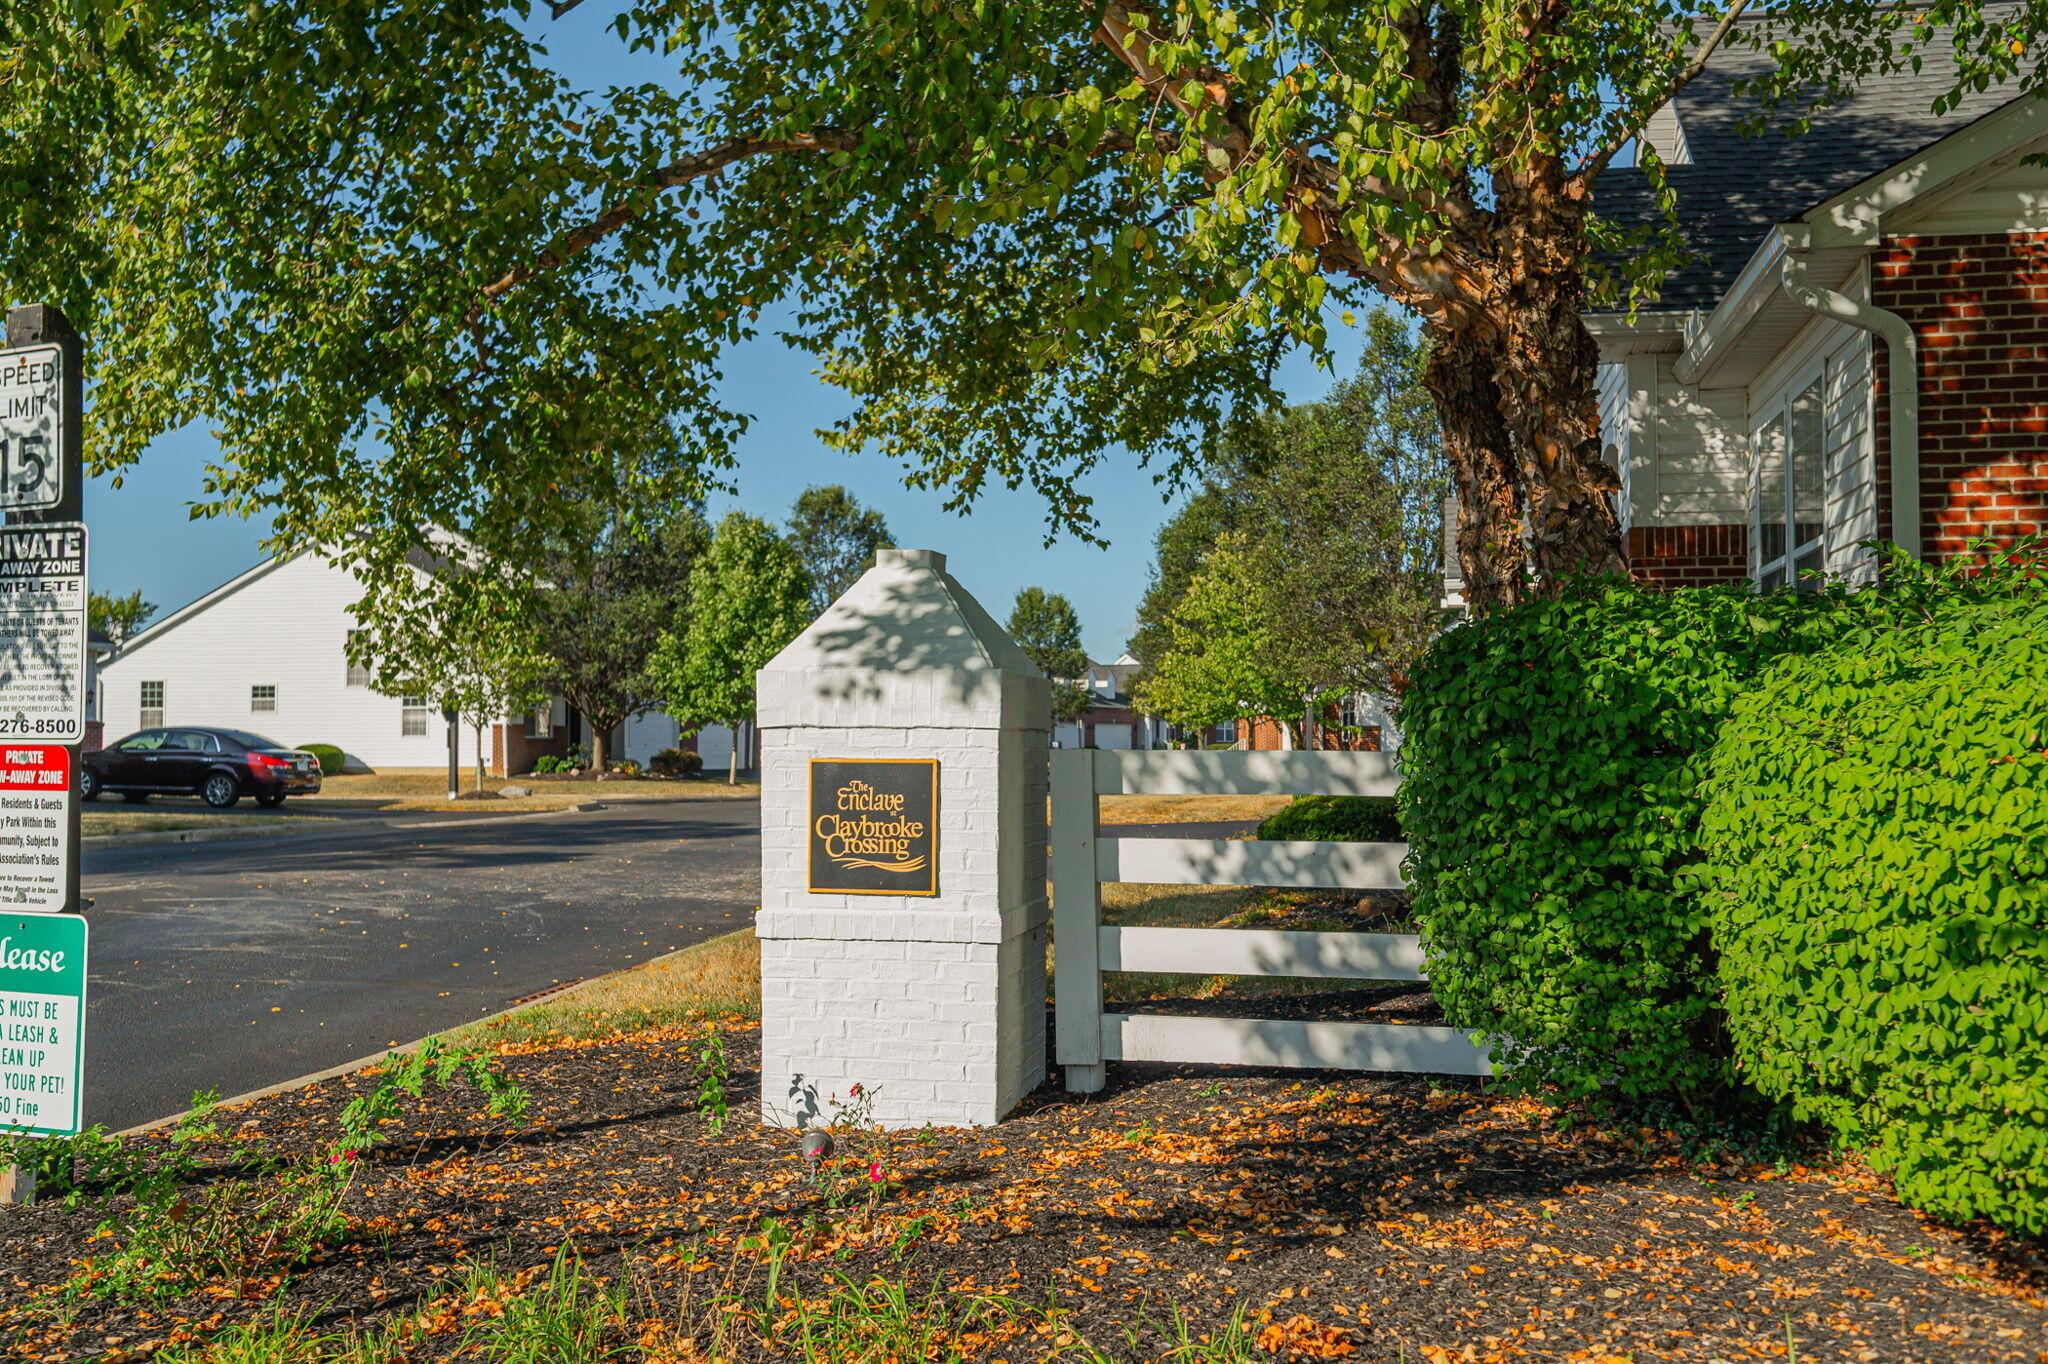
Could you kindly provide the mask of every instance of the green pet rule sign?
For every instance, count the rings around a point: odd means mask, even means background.
[[[75,914],[0,917],[0,1133],[63,1137],[81,1131],[83,1054],[88,926],[84,918]]]

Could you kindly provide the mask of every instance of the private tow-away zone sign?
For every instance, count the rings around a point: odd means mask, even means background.
[[[83,737],[87,657],[86,527],[78,523],[0,528],[0,743],[18,739],[76,745]]]

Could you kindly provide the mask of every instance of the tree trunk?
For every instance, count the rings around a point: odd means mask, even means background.
[[[1459,335],[1433,334],[1424,378],[1439,414],[1444,450],[1456,489],[1458,508],[1456,542],[1467,602],[1477,614],[1511,606],[1526,595],[1527,555],[1523,532],[1522,489],[1496,379],[1495,353]]]
[[[1554,192],[1541,165],[1520,193],[1524,211],[1512,219],[1520,227],[1503,242],[1506,332],[1499,354],[1498,386],[1508,426],[1515,438],[1529,514],[1534,563],[1545,593],[1555,593],[1566,577],[1579,574],[1626,575],[1618,517],[1610,496],[1620,488],[1617,474],[1602,458],[1597,400],[1598,349],[1580,317],[1584,303],[1583,248],[1585,205]]]
[[[479,796],[483,794],[485,782],[487,759],[485,745],[486,724],[480,720],[474,726],[477,744],[477,762],[476,791]]]
[[[741,721],[735,720],[729,724],[730,734],[728,785],[737,785],[737,773],[739,769],[739,751],[741,739]]]
[[[610,726],[601,726],[592,720],[591,725],[591,756],[587,772],[598,777],[604,776],[608,769],[608,743]]]

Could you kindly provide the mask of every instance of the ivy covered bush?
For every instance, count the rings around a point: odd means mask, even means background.
[[[1733,1068],[1717,1013],[1716,965],[1704,905],[1680,875],[1694,859],[1707,752],[1732,709],[1770,662],[1818,647],[1870,609],[1840,592],[1756,596],[1739,586],[1660,593],[1616,583],[1585,587],[1559,600],[1535,602],[1450,630],[1433,645],[1404,698],[1400,822],[1412,847],[1409,869],[1434,992],[1453,1021],[1484,1034],[1505,1077],[1525,1085],[1555,1085],[1567,1095],[1700,1100],[1733,1082]]]
[[[342,773],[346,764],[344,751],[335,745],[316,743],[300,746],[300,750],[314,757],[323,776],[330,777]]]
[[[1352,797],[1310,795],[1298,797],[1261,822],[1255,834],[1260,840],[1366,842],[1399,841],[1403,838],[1393,797]]]
[[[2033,1235],[2048,1228],[2048,593],[1934,605],[1916,627],[1859,632],[1823,652],[1783,663],[1737,700],[1714,752],[1702,838],[1709,857],[1699,878],[1721,960],[1728,1026],[1743,1077],[1758,1090],[1866,1150],[1910,1203],[1953,1218],[1981,1215]]]

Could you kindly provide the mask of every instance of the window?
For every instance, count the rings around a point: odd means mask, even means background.
[[[1766,590],[1792,583],[1803,591],[1817,590],[1820,580],[1811,573],[1823,567],[1825,459],[1821,377],[1814,375],[1766,410],[1766,419],[1755,429],[1752,445],[1752,571],[1758,586]]]
[[[145,729],[161,727],[164,723],[165,713],[165,689],[162,680],[140,682],[140,724]]]
[[[408,696],[402,699],[401,735],[407,737],[422,737],[428,735],[431,710],[428,701],[423,697]]]
[[[550,701],[535,708],[529,717],[528,736],[539,739],[550,739],[553,734],[553,703]]]
[[[371,669],[348,658],[348,654],[355,641],[363,632],[353,630],[348,632],[345,653],[346,666],[345,685],[352,688],[359,687],[366,688],[372,686]]]
[[[1358,697],[1354,694],[1345,696],[1342,702],[1339,717],[1340,727],[1347,730],[1354,729],[1360,725]]]
[[[258,684],[251,687],[251,713],[277,713],[277,691],[275,685]]]
[[[120,752],[152,752],[164,747],[169,736],[165,730],[154,729],[133,736],[117,745]]]

